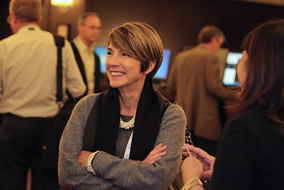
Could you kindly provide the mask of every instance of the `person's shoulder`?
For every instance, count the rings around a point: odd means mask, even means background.
[[[182,108],[175,102],[171,102],[160,93],[159,91],[155,90],[155,92],[158,98],[161,108],[162,109],[164,109],[165,107],[163,106],[166,106],[166,109],[165,111],[168,111],[172,113],[173,112],[177,112],[181,114],[184,114],[184,112]]]
[[[259,124],[267,120],[268,119],[263,112],[257,111],[251,111],[253,112],[245,113],[231,120],[233,121],[230,122],[240,122],[248,125],[255,124]]]
[[[193,49],[193,53],[196,54],[200,55],[205,58],[218,58],[217,54],[210,51],[206,46],[202,45],[197,45],[199,46],[195,46],[197,47]]]
[[[181,106],[180,106],[176,103],[170,103],[166,110],[165,111],[162,120],[163,123],[171,124],[169,125],[173,124],[177,127],[180,128],[181,126],[185,126],[187,122],[186,119],[185,113]]]
[[[184,120],[186,120],[185,113],[181,106],[179,105],[175,102],[170,102],[168,107],[165,112],[165,115],[168,116],[178,116]]]
[[[194,47],[194,48],[187,50],[182,51],[178,53],[175,57],[175,61],[174,59],[175,64],[173,65],[180,65],[180,64],[182,65],[187,62],[189,61],[187,60],[191,60],[190,58],[194,53],[195,55],[194,51],[196,50],[193,50],[197,47]]]
[[[182,51],[177,54],[176,57],[180,57],[187,56],[192,54],[196,51],[198,51],[198,46],[192,48],[191,49],[185,50]]]
[[[157,91],[159,90],[154,90],[156,95],[158,99],[160,104],[163,104],[165,102],[169,102],[169,100],[162,95],[161,92]]]
[[[207,47],[200,45],[198,45],[188,50],[182,52],[181,51],[179,56],[182,57],[190,57],[206,59],[214,59],[218,58],[217,54],[213,53],[214,52],[209,51]]]
[[[92,108],[97,99],[101,93],[97,93],[93,94],[90,94],[86,96],[85,96],[82,98],[80,100],[77,104],[76,107],[78,107],[78,109],[89,110]]]
[[[171,112],[176,112],[180,114],[184,115],[184,111],[180,105],[179,105],[175,102],[171,103],[170,102],[169,108]]]
[[[87,95],[80,99],[82,100],[78,101],[81,103],[87,104],[94,103],[100,94],[103,94],[101,93],[94,93],[96,94],[91,94]]]
[[[54,36],[57,36],[63,39],[61,40],[64,40],[64,44],[63,48],[67,46],[66,45],[70,46],[71,43],[66,39],[63,37],[59,35],[55,34],[52,33],[47,31],[41,30],[40,32],[42,36],[45,36],[46,41],[50,41],[51,37],[53,39],[52,42],[55,46],[55,40]]]
[[[16,35],[14,34],[11,35],[5,38],[0,41],[0,45],[8,44],[12,42],[11,41],[15,40],[14,39],[16,40]]]
[[[263,113],[259,111],[253,111],[255,112],[251,112],[243,114],[231,120],[226,126],[224,131],[227,132],[243,132],[258,136],[262,135],[263,131],[266,131],[272,128],[272,127],[276,123],[269,118]]]
[[[37,35],[38,33],[37,37],[39,38],[39,37],[47,41],[49,41],[51,37],[52,38],[55,38],[53,37],[54,35],[54,34],[48,31],[42,30],[41,29],[37,31]],[[43,36],[46,38],[41,37]]]

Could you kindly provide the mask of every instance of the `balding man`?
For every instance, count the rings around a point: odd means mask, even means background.
[[[192,131],[194,145],[200,147],[205,150],[211,155],[215,155],[216,146],[222,130],[221,119],[219,113],[219,100],[230,101],[236,99],[236,94],[233,93],[223,85],[220,76],[220,72],[219,59],[216,53],[218,52],[225,39],[223,32],[218,27],[210,25],[202,28],[198,35],[198,40],[199,44],[195,47],[189,50],[179,53],[176,57],[170,72],[169,78],[167,82],[169,92],[175,94],[177,103],[183,108],[187,117],[188,127]]]
[[[3,120],[0,129],[0,190],[17,190],[26,188],[27,174],[28,168],[31,168],[32,186],[32,190],[58,190],[59,187],[56,168],[53,170],[43,170],[41,160],[43,134],[45,134],[45,129],[51,127],[53,122],[54,117],[58,112],[58,106],[56,102],[56,87],[57,49],[53,35],[47,31],[42,31],[38,25],[41,20],[42,5],[41,0],[11,0],[9,8],[9,16],[7,20],[11,27],[13,35],[5,39],[0,42],[0,114],[3,114]],[[73,97],[79,97],[83,95],[86,89],[75,60],[70,43],[66,39],[62,48],[63,82],[63,88],[68,90]]]
[[[100,60],[98,56],[94,53],[95,44],[94,44],[97,40],[99,36],[100,32],[101,24],[100,18],[98,17],[97,13],[93,12],[86,12],[81,15],[78,19],[78,23],[77,27],[78,31],[78,34],[71,44],[75,55],[76,60],[80,70],[82,76],[87,88],[85,95],[94,93],[99,91],[99,82],[101,73],[100,72]]]

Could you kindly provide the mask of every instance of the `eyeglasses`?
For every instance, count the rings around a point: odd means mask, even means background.
[[[7,23],[10,24],[10,14],[7,18]]]

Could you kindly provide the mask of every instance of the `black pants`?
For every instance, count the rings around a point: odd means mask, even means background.
[[[59,188],[57,173],[57,170],[42,170],[40,160],[41,160],[42,142],[42,137],[44,129],[49,126],[53,120],[53,118],[23,118],[9,114],[5,114],[2,123],[0,126],[0,190],[26,190],[26,184],[28,168],[31,168],[32,190],[58,190]]]

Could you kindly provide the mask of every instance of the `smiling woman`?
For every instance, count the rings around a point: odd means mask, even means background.
[[[110,84],[108,91],[98,94],[90,95],[82,99],[76,106],[62,136],[60,145],[59,166],[59,180],[61,185],[81,189],[153,189],[166,190],[174,180],[180,164],[182,153],[181,148],[183,144],[186,121],[183,110],[176,104],[172,104],[152,87],[152,78],[160,67],[163,59],[163,45],[157,32],[149,24],[137,22],[123,24],[113,29],[109,34],[108,51],[105,65]]]
[[[108,48],[108,57],[107,57],[105,65],[110,84],[111,87],[120,89],[120,93],[121,92],[127,93],[129,90],[137,88],[142,89],[143,87],[147,72],[149,72],[154,69],[155,63],[151,60],[148,69],[143,73],[140,68],[141,68],[140,61],[132,57],[126,53],[121,51],[121,50],[114,47],[113,47],[111,43]],[[132,111],[135,113],[136,109]]]

